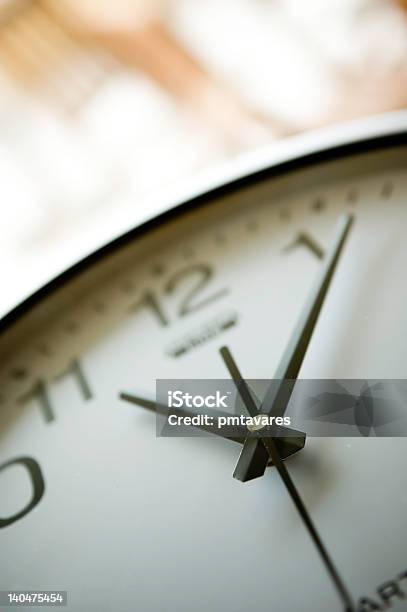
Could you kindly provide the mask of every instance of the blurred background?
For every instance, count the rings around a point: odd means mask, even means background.
[[[0,188],[1,216],[0,271],[2,281],[0,315],[42,283],[96,247],[153,213],[175,188],[191,182],[201,172],[261,147],[270,146],[291,135],[346,120],[407,107],[407,1],[387,0],[0,0]]]

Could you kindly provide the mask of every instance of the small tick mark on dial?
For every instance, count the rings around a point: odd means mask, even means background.
[[[253,233],[257,231],[259,228],[258,222],[255,220],[251,220],[247,222],[246,228],[249,233]]]
[[[215,235],[214,240],[215,244],[220,245],[222,245],[226,243],[226,237],[224,234],[218,233],[220,234]]]
[[[72,321],[71,321],[66,324],[65,329],[67,333],[72,334],[77,333],[79,330],[79,326],[76,322]]]
[[[103,314],[107,309],[105,304],[101,302],[96,302],[93,307],[94,311],[98,314]]]
[[[183,248],[182,255],[185,260],[187,260],[192,258],[195,256],[195,252],[192,247],[188,246],[187,246]]]
[[[311,207],[311,208],[314,212],[319,213],[326,209],[327,205],[325,200],[323,198],[319,197],[312,202]]]
[[[383,199],[387,199],[391,197],[393,193],[394,189],[394,184],[391,182],[386,182],[383,186],[381,191],[381,195]]]
[[[291,212],[287,209],[281,209],[279,212],[279,216],[282,221],[289,221],[291,218]]]
[[[38,347],[38,352],[42,355],[48,357],[52,355],[52,352],[48,345],[43,344]]]
[[[154,265],[151,271],[151,274],[156,277],[162,276],[165,272],[165,267],[161,264],[157,264],[155,265]]]
[[[347,195],[347,199],[346,197],[347,202],[351,205],[355,205],[357,203],[359,196],[358,191],[355,189],[350,189]]]
[[[10,376],[15,380],[22,380],[28,376],[28,371],[24,368],[16,368],[11,371]]]
[[[136,289],[135,285],[130,281],[127,281],[122,287],[122,291],[126,294],[128,294],[133,293]]]

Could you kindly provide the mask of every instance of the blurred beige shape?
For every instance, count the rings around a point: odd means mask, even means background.
[[[142,26],[149,21],[156,19],[165,6],[165,0],[121,0],[114,2],[110,0],[46,0],[53,10],[65,19],[71,21],[72,25],[79,29],[83,28],[86,31],[90,29],[99,32],[117,30],[124,31],[133,31]]]
[[[337,91],[337,103],[331,121],[338,121],[346,120],[403,108],[407,108],[407,0],[396,0],[392,2],[373,2],[367,3],[366,12],[363,16],[364,22],[372,39],[372,47],[369,55],[361,66],[350,71],[342,81]],[[388,44],[384,49],[379,46],[389,37]],[[369,9],[372,14],[371,28],[369,31]]]
[[[141,70],[178,101],[194,111],[226,140],[232,148],[244,148],[263,144],[294,131],[292,127],[275,118],[261,116],[248,107],[237,95],[211,74],[179,43],[166,26],[160,15],[166,4],[164,0],[120,0],[112,3],[108,0],[43,0],[51,13],[59,18],[76,36],[93,41],[108,51],[121,62],[132,69]]]
[[[39,3],[33,0],[8,0],[7,4],[0,5],[0,49],[1,67],[11,79],[13,84],[27,93],[29,98],[35,97],[46,103],[51,102],[68,115],[77,110],[81,105],[100,85],[107,76],[109,70],[108,63],[104,58],[93,59],[84,46],[79,45],[66,28],[43,8]]]
[[[261,95],[251,97],[250,78],[241,84],[232,71],[224,70],[225,80],[217,77],[218,61],[207,62],[204,54],[200,62],[174,35],[167,24],[166,17],[174,6],[182,8],[182,3],[171,0],[0,0],[0,27],[0,50],[2,63],[15,80],[48,101],[52,101],[70,116],[105,82],[120,63],[127,69],[144,73],[175,101],[179,108],[195,113],[204,131],[211,135],[225,152],[235,152],[270,142],[274,138],[333,122],[407,106],[407,64],[400,50],[398,64],[390,61],[395,46],[400,45],[400,32],[407,29],[407,4],[407,0],[350,0],[346,9],[338,0],[324,17],[322,33],[318,21],[321,8],[317,0],[296,7],[301,9],[299,16],[286,8],[296,3],[285,0],[269,2],[273,10],[269,23],[264,20],[264,30],[280,34],[282,41],[288,41],[280,55],[275,45],[260,47],[259,56],[248,47],[246,55],[254,68],[267,65],[267,52],[277,55],[281,70],[275,70],[263,92],[270,92],[268,103],[261,104]],[[299,38],[303,51],[314,50],[313,68],[316,75],[322,60],[328,101],[315,116],[299,119],[304,98],[292,96],[286,103],[295,111],[284,115],[300,125],[288,125],[279,116],[286,111],[275,99],[296,77],[296,65],[290,63],[290,40]],[[345,30],[336,41],[327,28],[331,20],[339,20],[338,31]],[[223,29],[227,28],[232,14],[229,7],[223,16]],[[235,32],[230,40],[239,45],[239,35]],[[239,56],[238,50],[226,41],[232,52]],[[339,39],[342,55],[335,56]],[[394,33],[383,48],[388,31]],[[251,104],[264,109],[262,114],[255,111]],[[248,27],[248,37],[256,35]],[[225,85],[230,80],[233,86]]]

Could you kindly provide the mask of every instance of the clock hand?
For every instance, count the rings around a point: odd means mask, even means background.
[[[299,494],[282,459],[277,446],[277,439],[270,436],[271,427],[265,426],[261,429],[258,429],[257,434],[261,436],[262,431],[268,434],[258,439],[250,438],[263,446],[276,468],[288,492],[322,559],[340,598],[342,600],[344,612],[354,612],[354,606],[351,598],[313,523],[304,503]],[[229,350],[227,349],[222,349],[222,355],[234,381],[241,397],[250,415],[254,416],[259,413],[246,381],[243,378]]]
[[[125,401],[137,405],[155,413],[160,413],[165,416],[169,414],[174,414],[180,417],[194,417],[207,413],[198,412],[182,407],[169,409],[168,407],[147,398],[126,393],[120,393],[119,398]],[[214,421],[215,425],[203,424],[192,426],[194,427],[221,437],[243,444],[245,439],[245,428],[241,426],[241,435],[239,435],[239,428],[233,427],[233,436],[226,435],[227,429],[216,427],[216,420],[220,417],[224,417],[231,416],[227,413],[219,410],[211,409],[210,414]]]
[[[219,428],[215,426],[217,418],[230,416],[231,415],[220,410],[211,409],[210,415],[214,418],[215,425],[209,425],[201,424],[192,426],[207,432],[241,444],[245,442],[247,431],[244,426],[239,427],[233,426],[228,430],[226,427]],[[279,437],[276,441],[277,446],[281,456],[285,458],[297,452],[302,449],[305,443],[305,436],[299,432],[292,430],[287,431],[288,435]],[[160,412],[164,415],[168,415],[168,407],[147,398],[127,393],[120,393],[119,398],[125,401],[137,405],[155,413]],[[195,417],[204,414],[180,407],[171,409],[171,413],[181,417]]]
[[[285,465],[277,449],[276,440],[271,437],[266,437],[264,440],[265,445],[276,468],[289,494],[321,557],[325,565],[327,571],[343,604],[343,608],[345,612],[354,612],[354,605],[350,595],[317,531],[305,505],[297,490]]]
[[[354,220],[352,215],[346,215],[340,219],[335,239],[317,282],[310,295],[282,357],[271,385],[260,408],[260,413],[283,416],[286,410],[294,388],[294,382],[297,377],[301,367],[332,279],[345,243]],[[267,465],[268,458],[265,452],[259,449],[259,441],[252,438],[245,442],[235,469],[234,477],[244,482],[263,475]],[[227,349],[225,348],[220,351],[230,372],[232,365],[227,353]],[[292,384],[286,382],[293,380]]]

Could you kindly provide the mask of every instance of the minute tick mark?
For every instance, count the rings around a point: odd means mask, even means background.
[[[381,195],[383,199],[388,199],[392,196],[394,189],[394,184],[391,182],[385,182],[383,186],[381,191]]]
[[[311,205],[311,209],[316,213],[320,213],[325,210],[327,206],[326,202],[322,197],[321,199],[320,197],[315,199]]]

